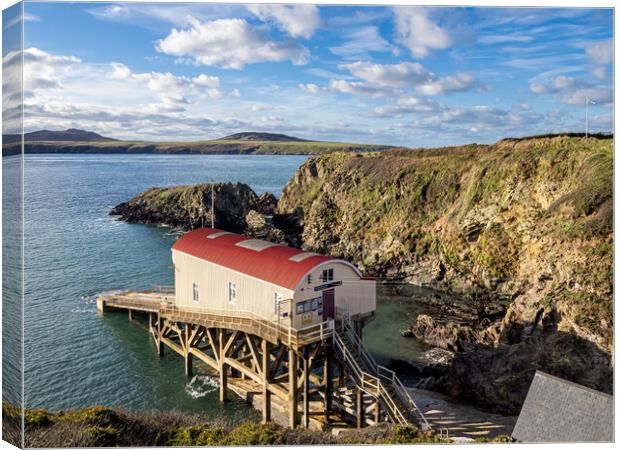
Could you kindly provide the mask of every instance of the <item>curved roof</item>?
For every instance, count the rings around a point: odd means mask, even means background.
[[[187,232],[173,244],[172,249],[230,269],[271,283],[294,291],[298,285],[313,268],[330,261],[340,262],[350,266],[361,276],[359,270],[346,261],[266,241],[224,231],[213,228],[203,228]]]

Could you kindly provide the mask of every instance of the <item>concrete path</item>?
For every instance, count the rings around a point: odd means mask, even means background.
[[[485,412],[471,406],[457,403],[442,394],[422,389],[408,388],[411,395],[433,428],[438,432],[442,429],[447,430],[450,438],[461,441],[482,437],[491,438],[501,435],[510,435],[517,420],[517,416],[507,416]]]

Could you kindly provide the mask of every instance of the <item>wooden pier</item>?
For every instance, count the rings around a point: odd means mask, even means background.
[[[342,312],[337,319],[298,330],[257,316],[249,312],[178,308],[174,301],[174,288],[158,288],[151,291],[139,292],[128,291],[100,295],[97,299],[98,311],[126,310],[132,320],[135,314],[146,315],[149,330],[159,355],[163,356],[166,347],[183,357],[186,376],[192,376],[194,357],[214,370],[219,380],[219,400],[226,402],[231,391],[261,411],[263,422],[275,421],[293,428],[298,426],[322,430],[332,426],[362,427],[384,421],[399,423],[413,423],[423,429],[428,429],[429,425],[394,372],[379,366],[365,349],[356,331],[362,328]]]

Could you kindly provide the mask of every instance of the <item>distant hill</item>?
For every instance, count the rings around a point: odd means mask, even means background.
[[[69,142],[88,142],[111,141],[116,141],[116,139],[106,137],[94,132],[71,128],[63,131],[58,131],[42,130],[26,133],[24,135],[24,142],[46,141]],[[3,136],[3,143],[6,144],[20,142],[22,136],[18,134],[8,134]]]
[[[141,154],[317,154],[336,151],[347,152],[363,152],[388,150],[394,147],[385,145],[333,142],[307,140],[276,133],[248,132],[237,133],[220,139],[199,141],[154,142],[150,141],[132,141],[118,140],[102,136],[96,133],[77,129],[70,129],[63,131],[54,131],[44,130],[26,133],[24,149],[26,154],[121,154],[126,153]],[[3,135],[2,156],[18,155],[22,150],[20,135]]]
[[[307,140],[294,137],[283,134],[260,132],[241,132],[234,134],[221,138],[220,140],[252,141],[263,141],[261,142],[277,141],[281,142],[285,141],[306,142],[310,142]]]

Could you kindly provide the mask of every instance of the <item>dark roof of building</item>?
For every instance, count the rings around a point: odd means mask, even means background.
[[[343,263],[351,267],[361,276],[359,270],[346,261],[270,242],[212,228],[203,228],[187,232],[173,244],[172,249],[259,279],[294,291],[299,283],[305,279],[306,275],[316,267],[330,261]]]
[[[517,441],[534,443],[535,442],[613,442],[613,421],[614,405],[612,396],[560,378],[541,372],[537,371],[531,384],[523,406],[512,434]]]

